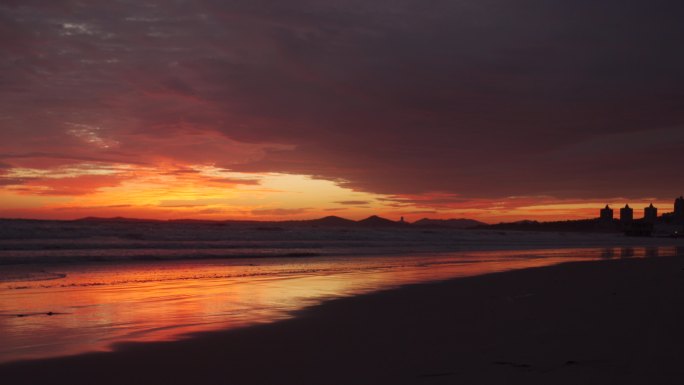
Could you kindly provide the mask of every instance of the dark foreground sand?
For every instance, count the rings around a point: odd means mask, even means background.
[[[355,384],[684,384],[684,257],[577,263],[413,286],[359,297],[336,300],[306,311],[297,319],[234,331],[206,334],[186,341],[125,346],[113,353],[102,353],[40,361],[21,362],[0,366],[0,383],[7,384],[295,384],[302,385]]]

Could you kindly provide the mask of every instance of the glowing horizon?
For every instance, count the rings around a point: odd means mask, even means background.
[[[598,210],[608,204],[617,208],[628,202],[635,210],[638,218],[641,208],[653,203],[666,213],[668,202],[652,199],[634,199],[614,198],[603,200],[559,200],[547,197],[511,197],[503,199],[464,199],[452,194],[439,193],[410,195],[388,195],[357,191],[344,185],[343,181],[335,182],[303,175],[235,172],[213,166],[160,164],[154,167],[129,164],[82,163],[48,169],[22,167],[6,169],[4,178],[17,180],[16,184],[8,183],[0,188],[0,217],[35,219],[76,219],[86,217],[126,217],[144,219],[270,220],[292,220],[311,219],[334,215],[356,220],[375,215],[396,219],[403,217],[409,222],[424,218],[468,218],[490,223],[503,221],[530,220],[556,220],[593,218],[598,216]]]

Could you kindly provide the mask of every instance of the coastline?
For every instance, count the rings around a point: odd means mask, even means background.
[[[86,227],[82,224],[76,229],[57,228],[48,230],[37,228],[23,229],[22,237],[13,233],[0,235],[0,266],[25,265],[67,265],[101,263],[115,263],[172,261],[263,259],[278,258],[314,258],[381,255],[406,255],[461,252],[533,250],[564,248],[613,248],[678,246],[682,244],[675,238],[628,237],[618,233],[549,232],[514,230],[467,230],[436,228],[371,228],[357,229],[335,228],[284,228],[280,231],[259,231],[248,227],[233,233],[222,228],[185,226],[182,232],[153,231],[147,228],[112,228]]]
[[[680,362],[684,354],[684,310],[676,305],[684,303],[684,260],[681,256],[571,263],[414,285],[352,297],[335,299],[302,311],[297,317],[269,324],[227,331],[203,333],[181,341],[122,345],[108,353],[94,353],[46,360],[22,361],[0,365],[0,377],[17,384],[31,384],[44,382],[177,384],[186,383],[294,384],[463,383],[601,383],[676,383],[684,377]]]

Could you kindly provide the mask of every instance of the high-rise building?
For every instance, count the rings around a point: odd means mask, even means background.
[[[656,213],[658,212],[656,207],[651,203],[648,207],[644,208],[644,220],[649,223],[654,223],[657,219],[658,214]]]
[[[612,221],[614,216],[613,209],[610,208],[609,205],[606,205],[605,208],[601,209],[600,212],[600,220],[603,221]]]
[[[631,223],[633,220],[633,209],[629,207],[628,203],[625,207],[620,209],[620,222],[624,224],[627,223]]]
[[[684,196],[681,196],[675,200],[674,207],[674,216],[676,220],[684,222]]]

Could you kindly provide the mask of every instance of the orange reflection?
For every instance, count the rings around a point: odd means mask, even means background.
[[[414,283],[477,275],[507,270],[551,265],[561,262],[619,257],[674,256],[679,250],[673,247],[639,248],[469,252],[445,254],[397,257],[339,257],[299,259],[275,259],[149,263],[109,264],[64,267],[60,266],[46,267],[43,271],[60,271],[66,277],[49,280],[4,283],[0,289],[0,334],[4,343],[0,346],[0,361],[72,354],[96,350],[107,350],[112,344],[127,341],[156,341],[180,338],[188,333],[231,328],[278,320],[290,316],[293,311],[319,303],[325,299],[352,295]]]

